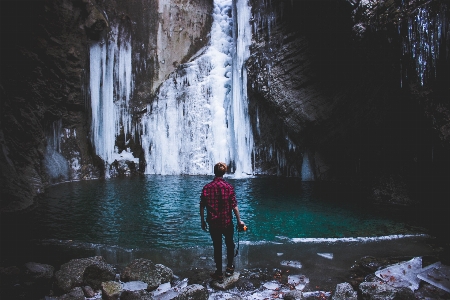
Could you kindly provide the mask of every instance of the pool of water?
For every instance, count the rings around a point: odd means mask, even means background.
[[[147,175],[138,177],[64,183],[49,188],[34,210],[27,217],[29,226],[26,230],[33,239],[43,240],[47,239],[68,240],[114,246],[130,249],[176,249],[198,246],[207,246],[211,244],[209,234],[201,230],[199,212],[199,198],[202,187],[211,180],[213,176],[169,176]],[[332,196],[325,199],[318,194],[312,182],[303,182],[294,178],[285,178],[263,177],[240,179],[231,178],[226,178],[235,188],[242,220],[247,224],[249,230],[239,235],[240,240],[253,244],[264,243],[282,243],[304,239],[347,238],[418,234],[425,232],[422,228],[414,226],[398,218],[391,218],[365,206],[360,206],[343,201],[341,196]]]

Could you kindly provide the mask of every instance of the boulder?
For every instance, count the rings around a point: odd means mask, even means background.
[[[25,264],[25,269],[24,274],[26,279],[29,280],[37,280],[35,281],[44,280],[48,280],[52,278],[54,273],[54,267],[50,265],[37,263],[33,262],[29,262]]]
[[[301,300],[302,298],[302,292],[298,290],[293,290],[286,293],[285,292],[283,299],[288,300]]]
[[[173,271],[169,268],[163,265],[159,264],[154,264],[151,260],[140,258],[142,259],[134,259],[131,263],[127,265],[121,274],[121,278],[124,282],[131,281],[142,281],[148,284],[148,290],[152,290],[156,289],[159,285],[163,283],[170,282],[173,276]]]
[[[122,292],[122,286],[120,283],[113,281],[106,281],[108,282],[104,282],[101,284],[102,294],[102,299],[111,300],[118,300]]]
[[[95,295],[96,294],[94,290],[89,286],[83,286],[82,289],[86,298],[93,298]]]
[[[391,300],[389,299],[403,300],[416,299],[413,292],[407,288],[401,288],[397,289],[385,283],[381,282],[364,282],[359,285],[359,291],[361,295],[361,299],[366,300]]]
[[[181,289],[179,294],[175,297],[174,296],[173,300],[187,300],[191,299],[202,300],[206,300],[209,298],[209,294],[207,289],[203,286],[198,284],[192,284],[194,285],[189,285]]]
[[[15,266],[11,266],[7,267],[0,267],[0,286],[4,286],[13,284],[18,282],[19,278],[21,272],[19,268]]]
[[[332,299],[335,300],[357,300],[357,293],[349,283],[346,282],[344,283],[337,284],[336,288],[332,295]]]
[[[53,297],[47,298],[45,299],[54,300],[85,300],[85,296],[81,287],[75,287],[75,288],[71,290],[67,293],[63,295],[57,297]]]
[[[55,276],[57,285],[62,291],[67,292],[75,287],[80,287],[84,285],[88,285],[95,288],[96,286],[100,287],[99,284],[104,281],[114,280],[115,276],[114,268],[108,264],[104,260],[101,256],[79,259],[74,259],[65,264],[62,265],[60,270],[55,273]],[[88,268],[87,274],[85,273]],[[95,278],[94,276],[99,276]]]
[[[42,297],[49,293],[52,288],[53,279],[54,271],[54,267],[50,265],[37,263],[33,262],[29,262],[24,265],[24,270],[22,278],[26,292],[27,297],[37,298]]]

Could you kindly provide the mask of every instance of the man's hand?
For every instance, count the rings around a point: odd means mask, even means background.
[[[201,226],[202,230],[207,231],[207,224],[204,219],[203,221],[202,219]]]

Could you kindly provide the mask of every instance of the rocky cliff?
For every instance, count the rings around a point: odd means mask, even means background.
[[[343,183],[347,190],[355,190],[355,199],[368,196],[375,202],[405,204],[432,193],[434,198],[443,199],[449,194],[445,187],[449,181],[449,135],[450,63],[447,55],[449,47],[449,7],[442,1],[409,1],[407,5],[401,1],[280,1],[272,2],[252,0],[254,37],[251,57],[247,63],[249,78],[249,96],[260,160],[261,168],[288,175],[300,173],[301,160],[310,164],[315,180],[331,180]],[[273,150],[285,158],[283,169],[274,157]]]
[[[255,163],[257,173],[290,176],[307,176],[310,180],[345,182],[345,187],[373,200],[386,203],[409,203],[431,192],[440,200],[448,196],[450,135],[449,89],[450,65],[448,57],[449,41],[449,8],[444,1],[379,1],[315,0],[277,1],[251,0],[253,39],[250,58],[247,63],[249,105],[255,140]],[[89,48],[92,43],[102,43],[111,39],[111,28],[118,27],[122,36],[130,37],[133,56],[134,91],[130,101],[135,123],[152,100],[159,86],[179,65],[185,63],[207,43],[211,24],[212,0],[181,1],[157,0],[110,1],[102,0],[50,0],[46,1],[1,1],[1,25],[0,138],[2,150],[0,154],[1,206],[2,212],[28,208],[47,185],[57,182],[104,177],[106,167],[93,150],[91,142],[91,115],[89,99]],[[142,157],[140,140],[132,140],[129,144],[135,157]],[[426,71],[417,62],[421,56],[431,60]],[[66,170],[63,166],[48,171],[48,165],[58,166],[61,159],[72,166]],[[433,25],[424,32],[416,26],[421,20]],[[432,48],[436,56],[411,50]],[[143,166],[135,166],[130,172],[137,172]],[[119,148],[127,147],[121,142],[115,141]],[[429,36],[440,31],[440,38]],[[421,45],[420,38],[430,42]],[[302,174],[307,164],[309,173]]]

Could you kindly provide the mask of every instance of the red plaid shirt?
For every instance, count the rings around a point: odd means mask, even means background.
[[[236,197],[233,186],[227,182],[221,177],[215,177],[213,181],[204,186],[202,191],[200,205],[206,207],[207,211],[207,216],[206,220],[211,228],[225,228],[232,224],[232,211],[237,205]]]

